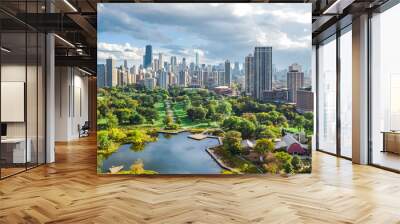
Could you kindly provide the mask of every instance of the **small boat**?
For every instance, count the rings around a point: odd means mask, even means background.
[[[117,173],[123,169],[123,165],[119,166],[113,166],[110,168],[109,169],[110,173],[113,174]]]

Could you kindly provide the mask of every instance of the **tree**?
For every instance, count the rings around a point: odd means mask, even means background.
[[[241,118],[236,116],[230,116],[230,117],[224,120],[222,124],[222,127],[226,130],[235,130],[239,131],[240,129]]]
[[[257,120],[256,116],[252,113],[243,113],[242,115],[242,119],[243,118],[254,123],[255,124],[257,124]]]
[[[253,137],[255,133],[256,127],[254,123],[250,121],[245,119],[241,119],[240,123],[240,127],[239,129],[244,139],[245,138],[249,138]]]
[[[223,145],[224,149],[228,151],[232,154],[239,154],[241,151],[241,142],[242,140],[241,133],[237,131],[228,131],[225,135],[224,139],[223,140]]]
[[[218,105],[216,109],[217,112],[223,114],[227,116],[231,114],[232,110],[232,105],[227,101],[221,101]]]
[[[279,168],[279,170],[283,170],[283,168],[286,173],[290,173],[285,171],[290,171],[290,167],[293,168],[292,164],[291,166],[292,156],[286,152],[281,151],[279,152],[275,152],[274,155],[277,161],[277,164]],[[291,165],[288,165],[289,164]]]
[[[305,120],[304,116],[300,115],[296,115],[294,121],[294,126],[298,128],[299,130],[303,130],[305,125],[306,120]]]
[[[299,156],[295,155],[296,156],[293,156],[291,163],[293,167],[296,171],[300,171],[302,169],[303,165],[301,158]]]
[[[291,163],[289,162],[285,162],[282,167],[284,171],[286,174],[290,174],[294,172],[294,169]]]
[[[110,138],[114,141],[116,142],[120,142],[124,140],[126,138],[126,134],[121,130],[117,128],[111,128],[108,133]]]
[[[106,116],[108,123],[107,121],[108,126],[107,124],[108,128],[110,128],[117,127],[119,122],[117,116],[113,114],[110,111],[107,115],[107,118]]]
[[[257,119],[260,124],[263,124],[268,125],[272,124],[271,117],[270,119],[269,113],[265,112],[260,112],[262,113],[257,113],[256,116]]]
[[[145,123],[146,119],[141,115],[135,112],[136,113],[132,113],[132,115],[130,117],[130,124],[136,125],[137,124],[141,124]]]
[[[102,131],[98,131],[97,134],[97,139],[98,145],[100,149],[106,149],[110,146],[111,142],[109,140],[108,135],[108,131],[104,130]]]
[[[256,144],[254,150],[259,153],[260,157],[260,162],[263,162],[263,155],[268,152],[273,152],[275,148],[274,142],[270,139],[263,138],[256,141]]]
[[[137,107],[137,112],[139,113],[146,118],[147,121],[155,120],[158,119],[158,113],[156,109],[147,107],[139,107],[138,109]]]
[[[119,124],[125,124],[130,122],[130,118],[132,113],[130,109],[126,108],[119,108],[115,110],[114,113],[117,117],[119,122]]]
[[[187,114],[190,120],[191,119],[193,121],[199,120],[200,121],[204,120],[206,116],[207,112],[207,110],[202,107],[192,107],[187,110]]]

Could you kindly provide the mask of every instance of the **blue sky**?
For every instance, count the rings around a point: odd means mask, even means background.
[[[235,4],[205,3],[181,3],[177,4],[143,3],[104,3],[98,5],[98,63],[104,63],[105,59],[111,57],[117,60],[120,65],[123,59],[127,59],[129,66],[141,64],[145,45],[149,44],[153,45],[153,54],[158,55],[159,51],[165,55],[163,60],[168,60],[171,55],[177,56],[179,62],[183,56],[190,62],[194,61],[195,51],[200,53],[200,63],[211,64],[219,64],[227,59],[233,62],[237,61],[243,64],[245,56],[253,52],[255,46],[273,46],[273,63],[279,68],[286,68],[291,64],[296,62],[301,64],[305,69],[309,69],[311,62],[311,4],[261,3],[241,3]]]

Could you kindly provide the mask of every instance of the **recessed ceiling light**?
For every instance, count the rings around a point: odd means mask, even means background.
[[[74,45],[70,42],[60,36],[56,34],[53,35],[65,43],[73,48],[75,48],[75,45]]]
[[[78,12],[78,11],[68,0],[64,0],[64,3],[68,5],[74,12]]]
[[[2,47],[0,48],[2,52],[3,51],[7,53],[10,53],[12,51],[6,48]]]

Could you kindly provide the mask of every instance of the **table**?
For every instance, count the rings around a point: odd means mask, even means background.
[[[22,163],[31,162],[31,139],[19,138],[7,138],[5,139],[1,139],[2,151],[2,157],[4,158],[3,154],[8,154],[8,152],[11,152],[12,156],[6,156],[6,161],[16,164]],[[25,146],[26,142],[28,143],[25,152]],[[12,147],[10,150],[10,146]]]
[[[389,152],[393,153],[400,154],[400,131],[386,131],[381,133],[383,133],[383,152]]]

